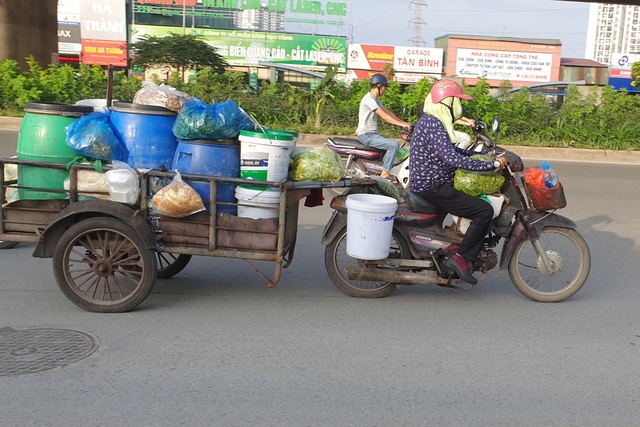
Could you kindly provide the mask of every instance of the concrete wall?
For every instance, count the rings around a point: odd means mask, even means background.
[[[40,64],[46,67],[52,60],[52,53],[57,53],[57,0],[0,0],[0,60],[9,59],[17,60],[22,68],[26,66],[25,58],[32,54]]]

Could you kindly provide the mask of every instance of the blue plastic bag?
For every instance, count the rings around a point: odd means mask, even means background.
[[[126,161],[127,157],[127,150],[117,138],[109,122],[110,111],[106,112],[94,112],[83,116],[65,128],[66,134],[66,143],[70,148],[86,157],[95,159],[108,160]]]
[[[219,139],[234,138],[239,134],[241,130],[254,130],[254,124],[251,118],[232,100],[210,105],[195,97],[187,101],[184,105],[177,117],[173,127],[173,132],[177,139],[182,140],[207,139]]]

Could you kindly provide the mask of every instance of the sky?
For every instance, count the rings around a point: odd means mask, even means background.
[[[562,56],[569,58],[584,58],[589,10],[589,4],[580,2],[547,0],[425,0],[426,6],[421,8],[421,17],[424,22],[421,35],[425,47],[433,47],[435,38],[448,34],[478,35],[483,36],[549,39],[561,40],[562,46]],[[415,25],[410,22],[416,18],[416,11],[410,0],[335,0],[347,3],[348,13],[344,20],[346,26],[316,27],[317,33],[352,37],[351,42],[363,44],[405,46],[414,46],[410,40],[414,37]],[[300,32],[308,32],[313,31],[309,24],[294,24],[287,25],[287,31]]]

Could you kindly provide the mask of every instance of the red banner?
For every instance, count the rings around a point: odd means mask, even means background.
[[[82,61],[84,64],[95,65],[111,65],[125,67],[127,66],[127,58],[126,45],[120,41],[99,40],[91,39],[82,39]]]

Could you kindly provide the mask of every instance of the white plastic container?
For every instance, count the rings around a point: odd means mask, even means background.
[[[347,209],[347,240],[346,251],[349,256],[360,259],[373,260],[388,258],[391,241],[397,201],[393,198],[381,195],[367,194],[352,194],[347,197],[346,205]]]
[[[105,99],[84,99],[76,102],[76,105],[86,106],[90,106],[94,108],[94,111],[102,112],[106,112],[108,108],[107,105],[107,100]]]
[[[258,219],[263,218],[278,218],[279,214],[278,210],[279,206],[280,192],[248,189],[242,186],[237,186],[235,190],[235,196],[238,202],[237,213],[238,217]]]
[[[496,218],[500,214],[505,198],[505,196],[501,194],[496,194],[494,195],[487,195],[487,196],[493,209],[493,214],[492,218]],[[459,231],[464,234],[465,234],[467,230],[471,223],[471,220],[466,218],[461,218],[459,225]],[[451,214],[451,216],[454,222],[458,221],[459,217]]]
[[[497,194],[493,195],[487,195],[487,197],[490,201],[492,207],[494,211],[493,218],[495,218],[500,214],[505,198],[505,196],[501,194]]]
[[[265,132],[259,131],[248,131],[244,130],[239,133],[240,149],[240,172],[241,178],[265,181],[281,182],[287,179],[289,164],[292,152],[295,147],[295,142],[294,135],[283,131],[267,130]],[[257,186],[251,188],[257,190],[265,190],[269,188],[265,187]]]
[[[105,175],[105,182],[112,200],[118,202],[130,204],[134,204],[138,200],[139,190],[138,177],[134,170],[130,168],[118,168],[107,171]]]

